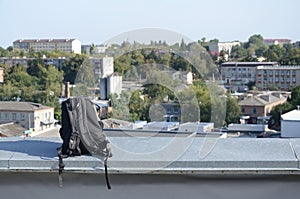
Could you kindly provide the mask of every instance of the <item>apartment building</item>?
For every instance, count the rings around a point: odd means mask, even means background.
[[[54,115],[54,108],[31,102],[25,102],[5,101],[1,101],[0,104],[0,124],[9,123],[13,123],[11,122],[18,124],[24,128],[27,129],[34,129],[34,131],[39,131],[47,129],[53,127],[55,122]]]
[[[31,48],[35,51],[37,52],[42,51],[50,51],[59,50],[65,52],[72,53],[81,54],[81,42],[77,39],[24,39],[26,40],[21,39],[13,42],[13,47],[19,49],[27,51]]]
[[[0,57],[0,64],[4,64],[10,67],[14,66],[15,65],[20,64],[26,67],[27,68],[29,67],[29,63],[34,60],[36,59],[34,58],[29,58],[23,57],[25,58],[15,57]],[[65,64],[66,58],[64,57],[60,57],[58,58],[42,58],[42,61],[43,59],[45,65],[52,65],[58,68],[58,69],[62,69],[64,62]]]
[[[92,56],[90,59],[94,66],[94,74],[100,78],[104,78],[113,74],[114,72],[114,58],[112,57],[94,58]]]
[[[102,100],[106,100],[112,94],[116,94],[120,95],[122,90],[122,76],[121,76],[116,73],[114,73],[106,77],[100,79],[100,99]]]
[[[250,82],[255,82],[256,80],[256,75],[257,67],[260,66],[267,66],[271,67],[278,66],[277,62],[226,62],[222,64],[221,64],[220,68],[221,76],[222,80],[227,88],[230,89],[237,91],[244,91],[249,87],[246,85]]]
[[[257,67],[256,80],[256,87],[261,90],[266,90],[268,86],[273,85],[277,87],[281,90],[288,90],[293,87],[296,86],[300,85],[300,66],[259,66]]]
[[[209,45],[209,51],[212,52],[222,52],[220,51],[228,52],[230,55],[232,47],[237,46],[235,45],[240,45],[240,42],[236,41],[232,41],[234,42],[210,42]]]

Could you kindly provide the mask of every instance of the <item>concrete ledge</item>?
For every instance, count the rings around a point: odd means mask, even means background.
[[[109,159],[109,173],[144,173],[167,174],[221,174],[239,174],[237,175],[248,174],[252,175],[259,174],[300,174],[299,162],[300,152],[300,139],[255,139],[251,138],[235,139],[204,138],[198,137],[194,138],[162,137],[143,138],[141,137],[111,137],[113,157]],[[32,172],[53,172],[58,170],[58,161],[56,149],[62,144],[60,138],[0,138],[0,171],[7,172],[21,171]],[[71,157],[64,160],[65,164],[65,170],[72,172],[77,172],[81,173],[90,172],[102,173],[104,171],[102,158],[90,156],[81,156],[79,157]]]

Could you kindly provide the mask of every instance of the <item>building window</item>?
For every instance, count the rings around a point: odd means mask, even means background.
[[[241,113],[245,113],[245,108],[243,107],[241,111],[243,112]]]
[[[253,108],[252,111],[253,114],[256,114],[256,108]]]
[[[176,106],[174,109],[174,113],[178,113],[179,111],[179,110]]]
[[[12,120],[16,120],[16,113],[12,113]]]
[[[5,113],[4,115],[4,119],[8,119],[9,118],[8,113]]]
[[[273,78],[270,78],[269,81],[271,84],[273,82]]]
[[[269,72],[269,75],[273,75],[273,71],[271,69]]]

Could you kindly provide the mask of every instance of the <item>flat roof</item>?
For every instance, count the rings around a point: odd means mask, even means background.
[[[235,66],[240,67],[250,67],[263,66],[267,65],[272,66],[278,65],[278,63],[276,62],[226,62],[221,64],[221,67],[231,67]]]
[[[282,120],[296,121],[300,121],[300,110],[293,110],[291,111],[286,113],[282,115],[281,116]]]

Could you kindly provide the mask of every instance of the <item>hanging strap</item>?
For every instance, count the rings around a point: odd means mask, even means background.
[[[106,144],[106,156],[104,160],[105,174],[105,176],[107,187],[110,191],[111,187],[108,175],[107,163],[108,159],[109,158],[111,154],[109,153],[111,153],[109,148],[107,146]]]
[[[65,165],[63,162],[62,153],[62,149],[60,148],[56,149],[58,150],[59,166],[59,173],[58,177],[59,183],[59,187],[63,187],[63,182],[62,175]]]

